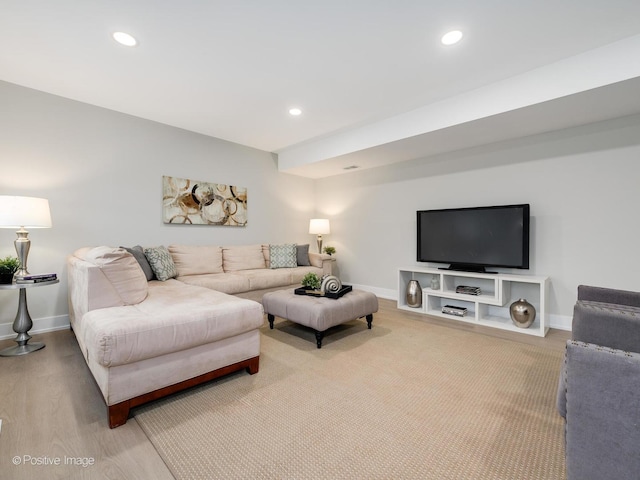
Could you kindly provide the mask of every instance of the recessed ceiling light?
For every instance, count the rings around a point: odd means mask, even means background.
[[[113,33],[113,38],[119,43],[126,46],[136,46],[137,44],[137,40],[131,35],[124,32],[117,32]]]
[[[445,45],[452,45],[460,41],[463,35],[461,31],[455,30],[447,33],[441,38],[441,42]]]
[[[300,108],[291,108],[289,111],[289,113],[293,116],[297,116],[301,115],[302,112]]]

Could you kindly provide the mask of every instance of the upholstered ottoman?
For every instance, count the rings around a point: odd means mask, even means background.
[[[337,299],[294,294],[295,289],[266,293],[263,297],[263,306],[269,322],[270,327],[272,330],[275,316],[315,329],[317,348],[321,348],[322,340],[327,329],[358,318],[366,317],[368,328],[371,329],[373,314],[378,311],[378,298],[372,293],[358,290],[354,290]]]

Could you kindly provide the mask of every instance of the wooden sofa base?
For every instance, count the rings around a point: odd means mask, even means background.
[[[131,408],[156,400],[174,393],[193,387],[234,372],[244,369],[246,369],[248,373],[253,375],[259,371],[259,356],[255,357],[223,367],[190,379],[147,393],[107,407],[108,413],[109,427],[112,429],[125,424],[129,416]]]

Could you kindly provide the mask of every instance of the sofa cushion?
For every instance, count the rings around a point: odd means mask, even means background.
[[[162,246],[157,247],[151,247],[143,249],[146,256],[157,279],[161,281],[165,281],[178,275],[177,269],[169,252],[166,247]]]
[[[271,269],[286,268],[293,268],[297,266],[297,250],[295,244],[285,244],[281,245],[270,245],[269,251],[270,267]]]
[[[223,273],[222,258],[222,248],[217,246],[198,246],[176,245],[169,245],[168,249],[172,257],[179,276]]]
[[[132,247],[119,247],[123,248],[133,255],[133,256],[139,264],[143,271],[145,275],[147,280],[149,281],[154,279],[154,274],[152,269],[144,253],[143,248],[139,245]]]
[[[117,248],[105,246],[101,246],[89,249],[84,249],[77,251],[75,255],[84,260],[98,266],[113,288],[123,305],[134,305],[140,303],[147,297],[148,291],[148,283],[145,275],[139,264],[133,256],[123,248]]]
[[[296,248],[297,266],[310,266],[309,255],[309,244],[302,245],[297,245]]]
[[[292,284],[291,275],[293,269],[286,269],[263,269],[247,270],[236,273],[239,276],[245,277],[249,283],[247,291],[253,291],[271,288],[288,286]]]
[[[251,245],[247,246],[240,246],[222,247],[223,259],[223,268],[225,272],[231,272],[244,270],[266,268],[265,258],[262,249],[262,245]]]
[[[82,323],[84,343],[99,364],[109,368],[179,351],[231,337],[259,328],[264,321],[262,304],[204,288],[188,285],[172,279],[164,282],[153,281],[149,283],[149,295],[145,301],[137,305],[94,310],[85,315]]]
[[[243,271],[235,273],[211,274],[185,276],[177,278],[182,282],[187,284],[205,287],[214,290],[229,294],[233,294],[246,292],[250,290],[249,278],[242,275]],[[266,271],[271,271],[264,269],[260,269]]]

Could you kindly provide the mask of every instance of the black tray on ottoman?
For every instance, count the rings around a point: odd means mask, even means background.
[[[347,293],[352,291],[352,285],[343,285],[339,291],[335,292],[326,292],[325,294],[321,294],[320,290],[308,289],[304,287],[296,288],[294,292],[297,295],[303,295],[336,299],[337,299],[343,296]]]

